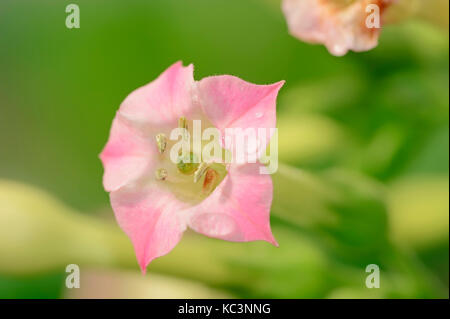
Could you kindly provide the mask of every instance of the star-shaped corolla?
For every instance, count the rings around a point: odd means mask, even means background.
[[[175,145],[170,136],[174,128],[186,128],[191,135],[193,120],[201,120],[204,126],[216,128],[220,133],[229,128],[276,128],[276,99],[283,82],[267,85],[255,85],[229,75],[207,77],[199,81],[193,81],[193,65],[183,67],[180,61],[167,69],[155,80],[131,93],[123,102],[113,121],[109,139],[100,156],[104,169],[103,183],[106,191],[110,192],[110,199],[118,224],[132,240],[140,267],[144,273],[148,264],[154,259],[168,253],[180,240],[184,231],[189,227],[197,232],[210,237],[239,242],[262,240],[278,245],[271,232],[269,215],[272,199],[273,188],[270,175],[260,173],[261,163],[222,163],[218,162],[198,163],[171,160],[170,149]],[[270,138],[269,134],[263,142],[265,148]],[[190,159],[200,155],[190,151]],[[227,148],[221,140],[220,147]]]
[[[306,42],[324,44],[333,55],[340,56],[344,55],[350,50],[358,52],[370,50],[377,46],[381,23],[375,23],[381,21],[384,10],[395,0],[283,0],[282,4],[282,8],[287,21],[289,30],[292,35]]]

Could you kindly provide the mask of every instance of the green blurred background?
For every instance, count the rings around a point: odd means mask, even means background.
[[[352,53],[340,58],[331,56],[323,46],[305,44],[289,36],[278,0],[140,0],[126,1],[96,0],[62,1],[50,0],[34,1],[2,0],[0,4],[0,298],[58,298],[151,297],[208,298],[212,297],[275,298],[448,298],[449,272],[449,80],[448,1],[443,1],[446,10],[435,10],[433,14],[412,18],[384,27],[378,48],[366,53]],[[171,254],[153,261],[145,278],[139,272],[131,244],[116,224],[101,182],[103,170],[98,155],[107,140],[112,119],[122,100],[134,89],[152,80],[166,68],[177,60],[195,64],[195,79],[216,74],[232,74],[254,83],[270,83],[286,79],[278,101],[280,171],[273,176],[275,188],[271,222],[280,248],[261,242],[239,244],[210,239],[188,232]],[[73,263],[81,266],[81,289],[65,289],[65,266]],[[67,29],[65,7],[70,3],[78,3],[81,13],[81,29]],[[380,289],[365,288],[366,266],[373,263],[381,267]]]

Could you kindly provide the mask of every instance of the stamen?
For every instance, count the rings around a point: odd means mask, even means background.
[[[156,135],[156,140],[158,148],[159,153],[161,154],[165,151],[167,144],[167,139],[165,135],[166,134],[160,133]]]
[[[164,180],[166,179],[168,175],[167,170],[163,168],[160,168],[155,171],[155,176],[157,180]]]
[[[208,167],[208,164],[204,162],[201,162],[197,170],[195,171],[194,176],[194,183],[197,183],[201,178],[204,174]]]
[[[179,118],[178,123],[178,127],[184,129],[185,129],[183,135],[183,140],[186,142],[188,139],[188,127],[186,117],[183,116]]]
[[[206,172],[205,179],[204,179],[202,191],[206,194],[209,195],[216,188],[219,177],[220,177],[218,172],[211,168],[208,168]]]
[[[183,128],[188,129],[187,124],[186,118],[183,116],[179,118],[178,123],[179,128]]]

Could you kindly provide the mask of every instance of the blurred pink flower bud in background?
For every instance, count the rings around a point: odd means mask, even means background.
[[[344,55],[350,50],[358,52],[370,50],[377,46],[381,27],[383,20],[383,12],[396,0],[283,0],[282,5],[282,9],[286,18],[290,33],[297,38],[303,41],[311,43],[319,43],[325,45],[331,54],[338,56]],[[381,23],[377,24],[377,20]]]

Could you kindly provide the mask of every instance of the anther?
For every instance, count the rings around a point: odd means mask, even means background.
[[[166,136],[162,133],[160,133],[156,135],[156,140],[158,148],[159,153],[161,154],[165,151],[167,144],[167,140]]]
[[[217,185],[217,181],[219,180],[219,173],[213,169],[212,168],[208,168],[206,172],[205,178],[203,183],[203,187],[202,189],[205,194],[209,194],[214,190]]]
[[[204,162],[201,162],[194,174],[194,183],[198,182],[204,174],[206,171],[208,167],[208,164]]]
[[[160,168],[155,171],[155,176],[157,180],[164,180],[166,179],[168,175],[167,170],[163,168]]]

